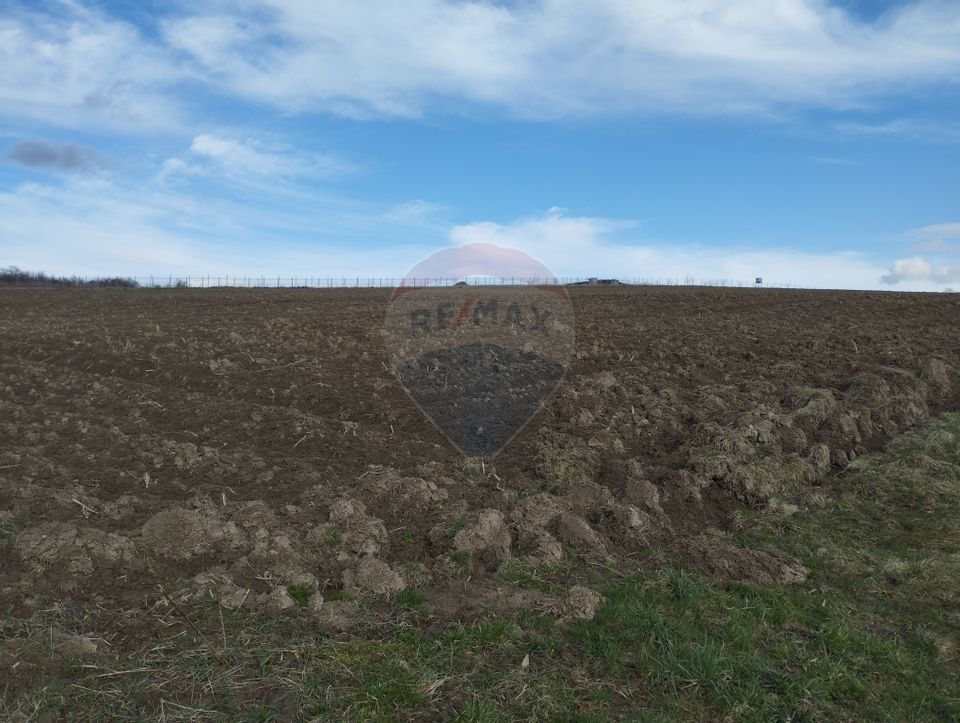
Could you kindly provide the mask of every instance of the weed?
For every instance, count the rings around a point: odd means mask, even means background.
[[[22,531],[23,527],[19,522],[13,519],[7,519],[3,520],[0,520],[0,544],[14,538],[18,534]]]
[[[448,539],[453,540],[457,533],[464,529],[466,526],[466,519],[465,515],[459,515],[453,522],[449,531],[448,532]]]
[[[480,458],[474,458],[472,457],[464,459],[463,468],[464,473],[469,477],[482,477],[486,475],[486,463]]]
[[[287,590],[290,596],[296,601],[298,605],[302,607],[306,605],[310,598],[315,593],[315,589],[313,585],[306,583],[301,583],[288,586]]]
[[[352,602],[354,599],[352,595],[344,590],[335,590],[328,593],[324,592],[325,600],[341,602]]]
[[[591,450],[585,449],[569,449],[556,450],[552,449],[541,453],[541,461],[538,467],[538,471],[545,481],[544,486],[547,491],[558,494],[566,493],[575,485],[582,482],[595,480],[600,473],[600,464],[598,456]]]
[[[426,596],[422,591],[411,588],[408,588],[395,594],[393,599],[396,604],[401,607],[417,611],[422,611],[422,605],[426,600]]]
[[[327,550],[333,550],[338,549],[343,543],[343,536],[337,527],[332,524],[329,524],[325,531],[321,540],[321,546]]]
[[[466,550],[453,550],[447,553],[447,557],[453,562],[459,566],[465,568],[469,567],[471,565],[472,559],[470,551]]]

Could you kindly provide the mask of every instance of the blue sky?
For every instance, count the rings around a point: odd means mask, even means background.
[[[452,245],[483,241],[521,248],[561,275],[766,279],[812,287],[939,290],[960,285],[960,3],[941,0],[635,0],[324,2],[320,0],[205,0],[170,2],[5,2],[0,18],[0,264],[67,274],[246,274],[399,276],[427,254]]]

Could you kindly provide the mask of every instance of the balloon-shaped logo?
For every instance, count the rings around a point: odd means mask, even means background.
[[[391,365],[401,385],[429,420],[463,453],[472,457],[493,457],[534,417],[564,377],[575,350],[574,313],[566,291],[546,267],[520,251],[487,244],[473,244],[438,252],[411,269],[388,303],[385,326],[385,340]]]

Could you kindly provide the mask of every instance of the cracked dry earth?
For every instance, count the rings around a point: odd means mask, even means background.
[[[570,289],[577,316],[578,351],[564,381],[531,423],[493,460],[466,460],[422,417],[386,365],[381,329],[388,292],[377,290],[2,290],[0,298],[0,605],[6,616],[24,617],[52,605],[140,611],[158,600],[158,585],[176,601],[213,598],[222,604],[310,617],[319,625],[341,630],[384,611],[391,596],[409,587],[425,592],[427,610],[440,619],[465,618],[489,606],[535,605],[568,617],[589,617],[601,600],[597,592],[574,585],[564,597],[504,584],[497,572],[505,565],[581,562],[624,572],[656,562],[661,551],[718,578],[769,584],[804,580],[804,568],[779,549],[744,549],[728,542],[739,509],[760,507],[778,515],[830,504],[820,485],[826,476],[939,411],[956,408],[960,392],[960,299],[958,295],[621,287]],[[123,633],[132,640],[149,633],[133,626]]]

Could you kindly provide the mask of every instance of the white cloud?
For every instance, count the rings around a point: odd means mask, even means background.
[[[889,285],[900,285],[904,283],[922,284],[925,289],[941,285],[960,283],[960,264],[957,260],[957,253],[960,249],[960,222],[944,222],[911,229],[903,234],[902,238],[919,243],[919,247],[922,251],[938,254],[932,257],[916,256],[895,260],[881,280]]]
[[[185,157],[170,157],[162,163],[155,177],[161,182],[180,177],[202,177],[226,179],[243,186],[260,188],[281,182],[294,182],[323,179],[355,172],[359,167],[331,154],[321,154],[302,150],[281,143],[268,143],[252,138],[237,138],[208,133],[195,136]],[[295,188],[288,184],[289,193],[296,194]]]
[[[70,178],[60,184],[26,183],[0,194],[0,266],[13,265],[57,274],[118,275],[243,275],[336,277],[400,277],[418,262],[450,244],[487,243],[523,250],[559,276],[627,277],[672,283],[730,282],[750,285],[755,276],[763,276],[769,283],[814,288],[876,289],[885,269],[864,256],[853,252],[810,253],[787,249],[756,249],[644,242],[635,237],[637,225],[623,220],[573,216],[559,208],[506,224],[482,222],[442,227],[438,221],[409,242],[409,222],[390,219],[390,209],[314,195],[305,203],[288,204],[289,188],[259,190],[256,204],[214,193],[198,198],[165,185],[127,187],[111,178]],[[893,271],[900,289],[937,290],[960,275],[960,270],[938,271],[923,263],[897,264]]]
[[[149,41],[132,26],[71,2],[56,4],[57,12],[48,14],[24,10],[10,3],[0,15],[0,115],[62,127],[87,127],[101,130],[134,128],[143,130],[174,129],[183,123],[183,113],[179,100],[167,91],[172,85],[189,76],[189,72],[167,49]]]
[[[402,4],[386,0],[352,3],[308,0],[264,0],[251,3],[248,15],[201,14],[169,21],[164,27],[167,43],[191,55],[206,77],[241,95],[295,110],[318,108],[354,114],[416,115],[437,99],[487,103],[519,114],[547,117],[580,114],[676,111],[718,113],[767,110],[784,102],[849,108],[876,94],[915,85],[951,81],[960,69],[960,6],[929,0],[889,12],[874,23],[866,23],[820,0],[649,0],[645,2],[545,0],[510,4],[411,0]]]
[[[921,257],[918,256],[894,261],[890,268],[889,272],[882,277],[883,282],[889,284],[896,284],[902,281],[913,281],[930,279],[934,273],[933,266]]]
[[[920,242],[920,250],[928,252],[937,252],[955,250],[960,250],[960,222],[947,222],[911,229],[904,233],[904,238],[915,241]]]
[[[183,175],[197,175],[203,171],[198,166],[192,165],[179,158],[168,158],[163,162],[157,175],[158,180],[163,181],[172,176]]]
[[[569,216],[565,209],[554,207],[542,215],[520,219],[510,224],[501,224],[490,222],[479,222],[456,226],[450,232],[450,238],[457,246],[472,243],[488,243],[520,249],[544,263],[556,273],[562,275],[596,275],[589,273],[570,271],[596,260],[589,254],[605,247],[607,235],[615,231],[632,227],[634,222],[599,218]],[[629,247],[612,247],[614,251],[626,257],[622,259],[622,267],[638,266],[648,257],[649,251],[643,248]]]
[[[960,264],[936,266],[922,257],[916,256],[894,261],[889,270],[882,278],[883,283],[890,285],[896,285],[906,282],[927,282],[940,285],[960,282]]]
[[[733,248],[702,245],[669,245],[630,238],[624,233],[636,225],[622,220],[571,216],[562,209],[555,208],[542,215],[521,219],[509,224],[485,222],[457,226],[450,231],[450,238],[455,244],[490,243],[519,249],[531,255],[560,277],[600,276],[680,283],[722,282],[751,284],[756,276],[763,277],[768,283],[814,288],[876,289],[884,268],[861,254],[847,251],[817,254],[782,248],[763,249]]]
[[[419,199],[413,199],[395,205],[387,210],[382,216],[386,221],[397,224],[417,226],[439,227],[440,222],[437,215],[445,208],[440,204],[434,203]]]
[[[775,113],[784,106],[852,108],[887,94],[953,82],[960,71],[960,4],[921,0],[891,10],[869,23],[820,0],[647,0],[641,3],[618,0],[539,0],[506,3],[451,0],[371,0],[347,3],[336,0],[251,0],[236,4],[199,0],[162,16],[159,37],[77,2],[59,4],[55,15],[15,4],[0,12],[0,103],[3,115],[65,126],[144,128],[184,127],[184,103],[203,104],[213,94],[268,104],[284,112],[324,111],[356,116],[416,116],[434,109],[478,104],[517,116],[551,118],[575,115]],[[909,121],[896,121],[884,128],[846,127],[849,132],[903,133]]]
[[[70,181],[61,186],[26,183],[0,194],[0,236],[3,240],[3,265],[13,264],[28,269],[68,275],[129,273],[131,269],[145,270],[149,273],[167,273],[173,270],[198,266],[202,254],[194,236],[167,227],[168,220],[195,216],[201,209],[187,198],[154,197],[149,201],[136,199],[128,192],[104,179]]]
[[[408,266],[444,240],[439,233],[433,246],[411,247],[404,234],[384,219],[384,208],[325,196],[296,185],[265,183],[252,192],[234,193],[235,188],[212,185],[202,197],[163,183],[133,185],[105,176],[93,178],[69,177],[61,183],[24,183],[0,193],[0,267],[11,265],[61,275],[120,275],[151,276],[220,274],[282,276],[400,276]],[[373,246],[369,239],[379,239],[379,245]]]
[[[328,155],[319,155],[296,150],[284,145],[270,145],[254,139],[234,139],[211,134],[200,134],[193,139],[190,150],[195,156],[211,162],[229,174],[242,175],[251,174],[265,176],[326,176],[346,169],[347,165]]]
[[[438,204],[433,203],[419,199],[414,199],[396,205],[391,209],[389,213],[392,217],[401,218],[417,218],[436,213],[443,207]]]

